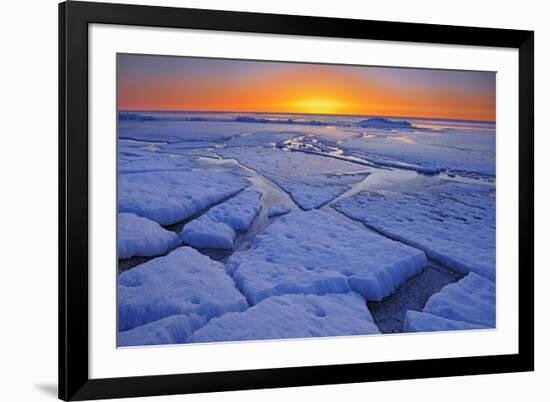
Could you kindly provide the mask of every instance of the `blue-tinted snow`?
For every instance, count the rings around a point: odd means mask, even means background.
[[[404,328],[407,331],[432,331],[462,329],[491,328],[496,327],[496,288],[494,282],[474,273],[471,273],[457,282],[447,285],[439,292],[431,296],[423,309],[423,313],[407,312]]]
[[[252,190],[243,192],[225,202],[214,207],[198,218],[185,225],[180,234],[181,238],[185,243],[194,247],[201,248],[232,249],[235,238],[238,232],[248,229],[254,219],[261,209],[260,199],[262,194],[257,191]]]
[[[373,334],[380,333],[374,323],[363,298],[353,292],[346,294],[330,294],[322,296],[312,295],[288,295],[272,297],[263,301],[241,313],[228,313],[221,317],[212,319],[209,323],[194,333],[189,342],[233,341],[331,336]]]
[[[286,213],[290,212],[290,208],[286,205],[282,203],[278,203],[271,206],[268,211],[268,216],[269,218],[286,214]]]
[[[424,308],[424,311],[436,315],[449,319],[468,322],[489,327],[495,327],[496,321],[495,305],[496,293],[495,283],[480,276],[474,273],[471,273],[457,282],[446,286],[441,291],[430,297]]]
[[[173,315],[182,314],[186,315],[193,314],[204,316],[209,319],[230,311],[243,311],[248,305],[246,301],[231,279],[224,271],[223,265],[203,255],[189,247],[180,247],[164,257],[159,257],[120,274],[118,284],[118,325],[119,331],[125,331]]]
[[[193,314],[188,315],[175,315],[124,331],[118,332],[117,346],[121,347],[126,346],[134,346],[153,345],[174,344],[185,343],[194,331],[204,325],[207,321],[206,317]]]
[[[296,152],[260,147],[221,148],[218,153],[224,157],[237,159],[242,164],[264,175],[275,182],[291,195],[295,202],[303,209],[307,210],[319,207],[332,200],[349,189],[352,185],[361,181],[366,177],[365,166],[333,158],[327,158],[322,156],[300,152]]]
[[[183,220],[204,209],[237,193],[250,184],[242,175],[233,172],[225,171],[195,169],[191,171],[145,172],[132,174],[120,175],[118,183],[118,206],[119,212],[131,212],[155,221],[162,225],[169,225]]]
[[[443,331],[460,330],[481,329],[485,329],[486,327],[461,321],[451,320],[425,312],[421,312],[410,310],[406,312],[403,332],[426,332]]]
[[[476,178],[494,178],[496,170],[495,148],[495,131],[485,130],[476,131],[472,130],[381,130],[373,129],[366,132],[363,136],[351,138],[338,145],[347,154],[368,160],[383,165],[415,170],[425,173],[436,173],[440,171],[445,171],[457,175]]]
[[[249,250],[232,254],[225,267],[250,302],[254,304],[270,296],[288,293],[311,293],[315,294],[336,293],[344,293],[350,290],[355,290],[369,300],[380,300],[391,293],[406,280],[419,272],[428,264],[423,252],[390,240],[359,226],[344,221],[328,213],[319,211],[292,212],[282,217],[258,234]]]
[[[301,133],[291,132],[269,132],[261,131],[259,132],[255,132],[233,137],[224,144],[227,147],[256,146],[273,147],[280,143],[297,136]]]
[[[124,259],[136,256],[152,256],[161,255],[179,246],[182,242],[175,233],[165,230],[157,223],[148,219],[129,213],[118,213],[118,259]]]
[[[130,151],[119,150],[118,167],[118,171],[119,175],[158,171],[189,171],[197,166],[190,157],[171,157],[162,153],[149,151],[143,148],[137,150],[134,146]]]
[[[472,271],[493,280],[495,276],[495,192],[493,186],[443,181],[415,189],[407,189],[403,191],[393,191],[389,189],[374,191],[364,191],[349,198],[339,201],[332,205],[335,209],[356,220],[363,222],[370,227],[390,237],[404,242],[425,251],[428,256],[446,266],[466,274]]]

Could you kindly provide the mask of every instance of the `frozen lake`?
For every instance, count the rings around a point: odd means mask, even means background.
[[[496,199],[495,124],[490,122],[363,116],[182,112],[119,112],[118,164],[119,346],[374,334],[378,333],[493,328],[495,324],[495,225]]]

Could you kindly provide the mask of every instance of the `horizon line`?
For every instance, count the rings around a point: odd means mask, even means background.
[[[362,117],[382,117],[408,119],[439,120],[469,122],[480,123],[496,123],[496,120],[485,120],[465,119],[434,117],[405,116],[397,115],[387,115],[365,114],[335,113],[309,113],[299,112],[277,111],[264,112],[262,111],[242,111],[220,110],[207,110],[173,109],[125,109],[121,108],[116,110],[119,112],[156,112],[183,113],[187,112],[196,113],[232,113],[236,114],[240,113],[249,114],[276,114],[297,115],[320,116],[339,116]]]

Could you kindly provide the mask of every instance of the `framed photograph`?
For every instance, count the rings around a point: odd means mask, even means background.
[[[527,371],[534,370],[534,253],[533,248],[534,32],[526,31],[68,1],[59,5],[59,234],[59,396],[63,401]]]

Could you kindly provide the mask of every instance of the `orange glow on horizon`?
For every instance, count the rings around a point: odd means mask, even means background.
[[[148,66],[142,71],[119,74],[118,89],[118,106],[120,110],[166,110],[330,114],[426,117],[494,121],[496,117],[495,85],[480,89],[464,78],[435,72],[439,75],[431,81],[429,72],[423,71],[420,79],[415,76],[417,70],[400,69],[396,72],[386,73],[392,69],[301,64],[240,62],[247,73],[229,71],[225,65],[216,69],[216,61],[208,60],[203,62],[199,59],[192,62],[200,65],[191,71],[185,70],[186,65],[170,74],[151,73],[152,67]]]

